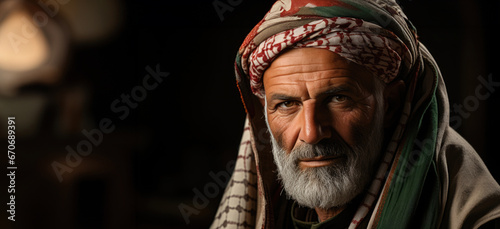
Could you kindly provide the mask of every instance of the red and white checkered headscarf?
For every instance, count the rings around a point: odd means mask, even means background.
[[[345,17],[335,17],[316,20],[301,26],[284,31],[271,36],[262,42],[257,47],[249,45],[242,56],[242,68],[249,77],[251,89],[254,94],[261,98],[265,96],[262,84],[262,77],[264,72],[274,59],[283,51],[290,48],[301,48],[310,47],[327,49],[338,54],[348,60],[365,67],[368,70],[375,76],[379,78],[387,84],[397,77],[400,67],[402,61],[411,59],[408,49],[404,43],[394,34],[376,24],[364,21],[361,19]]]

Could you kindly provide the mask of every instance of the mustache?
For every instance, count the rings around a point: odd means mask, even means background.
[[[315,144],[309,144],[305,143],[292,150],[289,156],[295,161],[300,159],[307,158],[311,158],[321,156],[335,156],[333,157],[342,156],[348,156],[354,154],[356,151],[352,149],[349,145],[345,143],[341,140],[335,141],[332,139],[324,139],[319,142]]]

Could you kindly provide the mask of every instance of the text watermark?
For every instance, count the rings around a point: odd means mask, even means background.
[[[15,141],[16,136],[15,131],[16,126],[15,123],[15,117],[8,117],[7,122],[7,137],[8,141],[7,152],[8,161],[7,170],[7,175],[9,178],[9,183],[7,191],[10,195],[9,195],[9,200],[7,203],[8,220],[15,221],[16,211],[16,190],[15,192],[16,184],[16,173],[17,167],[15,159],[16,159],[15,150],[16,146]]]
[[[236,164],[236,160],[230,160],[226,165],[226,170],[220,171],[217,174],[212,171],[209,172],[209,176],[213,179],[213,181],[205,184],[203,188],[203,192],[199,189],[193,187],[193,193],[195,194],[192,200],[192,206],[182,203],[178,205],[178,208],[185,221],[186,225],[190,223],[189,217],[192,215],[198,215],[201,211],[203,209],[207,207],[211,199],[216,198],[224,189],[228,183],[230,179],[233,170]]]
[[[109,118],[102,118],[98,123],[98,127],[90,130],[83,129],[81,132],[85,138],[80,141],[74,146],[67,145],[65,148],[67,152],[64,162],[53,161],[51,165],[59,181],[62,182],[64,173],[71,173],[74,169],[76,167],[81,164],[83,157],[89,156],[93,152],[94,148],[99,146],[103,141],[104,135],[112,133],[115,129],[114,121]],[[139,103],[145,100],[149,91],[156,89],[170,73],[168,72],[162,72],[158,63],[154,69],[147,65],[145,69],[148,73],[143,77],[141,85],[138,85],[132,88],[129,93],[122,93],[120,99],[116,99],[111,103],[110,108],[112,112],[119,115],[118,120],[125,120],[129,115],[131,109],[137,108]]]

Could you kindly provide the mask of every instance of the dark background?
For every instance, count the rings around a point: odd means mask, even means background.
[[[93,43],[79,43],[72,37],[64,76],[59,83],[48,85],[27,85],[21,89],[18,96],[28,93],[37,93],[46,97],[49,102],[44,108],[37,127],[29,134],[19,133],[17,137],[16,222],[7,221],[5,210],[1,215],[0,228],[207,228],[216,212],[224,187],[214,190],[195,214],[189,216],[190,222],[186,223],[178,206],[194,207],[198,189],[202,194],[206,185],[216,181],[208,174],[225,172],[228,164],[236,158],[245,115],[235,83],[233,63],[237,51],[245,36],[269,9],[274,1],[254,0],[233,1],[233,6],[224,0],[171,2],[147,0],[120,3],[123,8],[121,22],[114,34]],[[498,69],[498,47],[495,29],[500,27],[499,13],[500,3],[472,2],[400,1],[405,12],[417,29],[421,40],[433,55],[441,69],[448,90],[450,105],[463,103],[468,96],[474,96],[475,89],[480,83],[477,77],[492,74],[494,80],[500,81]],[[488,99],[480,102],[479,107],[470,114],[457,129],[476,149],[496,179],[500,180],[500,170],[496,164],[496,133],[500,126],[498,107],[500,92],[494,92]],[[115,127],[114,131],[103,135],[102,144],[93,147],[90,155],[82,158],[81,163],[63,176],[63,181],[59,182],[52,167],[54,161],[64,163],[68,154],[67,146],[74,148],[87,138],[80,131],[96,129],[103,118],[109,118]],[[142,85],[147,65],[154,69],[158,64],[161,71],[170,73],[155,89],[148,91],[143,101],[137,102],[137,108],[130,108],[130,114],[122,120],[110,107],[113,102]],[[81,116],[69,115],[75,124],[69,127],[62,120],[65,103],[60,103],[76,88],[84,88],[83,99],[68,103],[79,107]],[[232,11],[224,11],[221,19],[213,6],[213,2],[225,3]],[[5,185],[1,192],[2,203],[8,201],[7,188],[8,180],[2,178]],[[7,166],[6,158],[2,157],[0,164]],[[22,114],[9,113],[18,117]]]

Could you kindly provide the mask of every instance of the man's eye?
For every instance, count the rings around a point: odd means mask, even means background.
[[[334,96],[333,96],[332,100],[335,102],[344,102],[349,99],[347,98],[349,97],[342,95],[336,95]]]
[[[297,103],[293,101],[284,101],[286,102],[282,102],[278,104],[277,105],[278,108],[288,108],[292,107]]]

